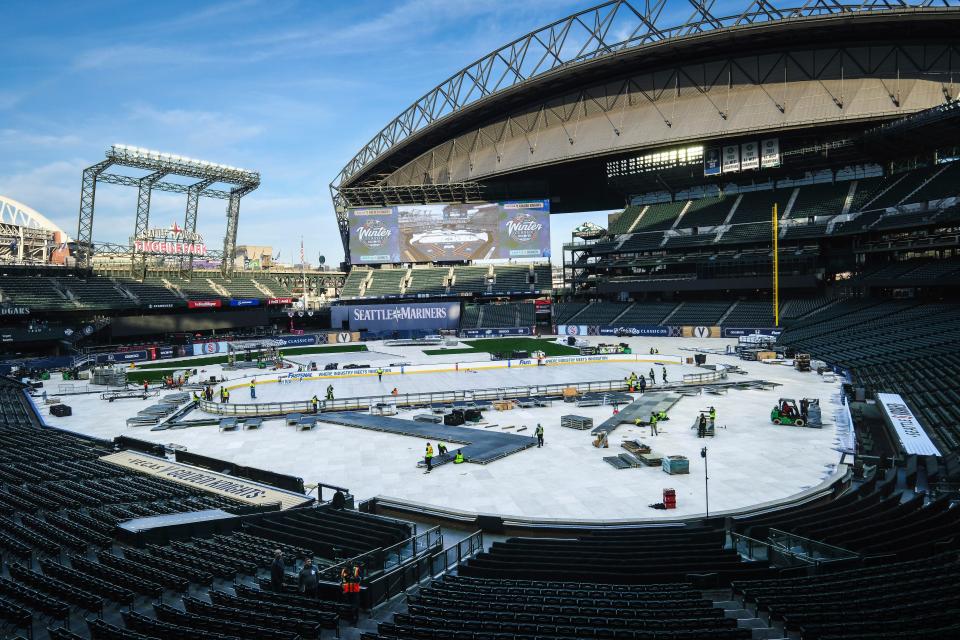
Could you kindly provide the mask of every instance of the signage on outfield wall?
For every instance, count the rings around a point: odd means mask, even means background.
[[[221,300],[217,299],[218,300],[188,300],[187,303],[188,308],[192,309],[197,308],[220,308],[222,305]]]
[[[259,306],[261,300],[253,298],[233,298],[229,300],[229,306],[236,307],[240,307]]]
[[[466,329],[459,331],[459,337],[475,339],[476,338],[503,337],[506,336],[529,336],[533,334],[531,327],[512,327],[510,328]]]
[[[267,298],[267,305],[279,305],[292,304],[293,300],[291,297],[280,297],[276,298]]]
[[[640,337],[670,337],[675,335],[674,327],[654,325],[621,325],[619,326],[606,326],[598,327],[598,331],[599,335],[604,336]]]
[[[722,335],[720,327],[716,326],[685,326],[681,328],[681,336],[687,338],[718,338]]]
[[[367,330],[373,332],[455,330],[459,326],[460,312],[460,304],[456,302],[444,302],[442,303],[405,303],[370,305],[344,305],[331,307],[331,323],[333,327],[342,327],[345,321],[351,331]]]
[[[878,393],[877,398],[886,419],[896,432],[904,451],[909,455],[928,455],[937,456],[941,455],[917,419],[899,394],[891,393]]]
[[[783,330],[779,328],[738,328],[722,327],[722,337],[727,338],[737,338],[752,335],[758,335],[776,338],[780,336]]]
[[[262,506],[279,503],[282,510],[312,502],[312,498],[294,492],[286,491],[247,480],[168,460],[135,452],[122,451],[99,458],[101,461],[151,476],[160,478],[218,495],[231,498],[252,505]]]
[[[160,228],[150,229],[142,236],[131,239],[135,252],[174,255],[183,255],[206,256],[206,246],[201,235],[195,232],[186,231],[174,223],[168,228]]]
[[[6,306],[4,307],[0,307],[0,315],[18,316],[22,316],[29,315],[31,312],[30,308],[22,306]]]
[[[139,361],[148,359],[147,352],[144,350],[140,350],[136,351],[131,351],[103,354],[98,354],[95,360],[99,363],[130,362]]]
[[[357,342],[361,342],[361,334],[358,332],[343,331],[341,332],[334,332],[327,334],[327,344],[344,344]]]
[[[151,303],[147,305],[147,309],[171,309],[174,307],[173,303]]]
[[[283,336],[275,338],[275,339],[283,344],[283,346],[303,346],[314,345],[318,343],[318,335],[299,335],[297,336]]]

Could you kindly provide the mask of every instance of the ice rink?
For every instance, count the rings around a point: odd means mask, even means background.
[[[215,425],[155,432],[148,427],[127,428],[124,420],[156,400],[101,401],[98,393],[66,396],[62,399],[74,409],[72,417],[43,416],[49,425],[106,438],[123,434],[146,440],[180,445],[192,452],[302,477],[308,483],[320,481],[349,488],[359,500],[380,496],[474,513],[495,513],[524,518],[594,519],[672,518],[705,512],[703,446],[708,447],[710,512],[714,513],[786,498],[820,483],[833,472],[839,459],[834,413],[839,407],[839,381],[829,382],[812,372],[801,373],[788,366],[741,361],[734,356],[708,354],[707,363],[738,364],[747,375],[731,374],[731,380],[761,379],[783,385],[772,390],[729,391],[724,394],[681,398],[655,437],[648,428],[623,425],[613,432],[608,449],[593,448],[589,432],[560,428],[560,417],[569,413],[591,417],[597,425],[611,415],[611,407],[581,407],[557,401],[547,408],[484,412],[484,421],[474,429],[528,428],[520,435],[531,435],[538,421],[545,427],[546,447],[529,449],[486,465],[444,465],[428,475],[416,467],[426,445],[421,439],[323,423],[312,431],[300,432],[278,420],[267,420],[259,431],[220,432]],[[372,341],[369,352],[315,354],[289,358],[302,363],[361,363],[384,366],[394,363],[429,364],[452,371],[385,375],[381,383],[375,375],[277,384],[264,382],[277,374],[258,374],[257,402],[274,402],[323,398],[327,384],[334,384],[336,397],[387,395],[395,386],[400,393],[498,388],[508,386],[622,379],[632,371],[647,375],[652,365],[661,381],[661,365],[613,362],[473,371],[465,371],[470,361],[489,362],[487,354],[427,355],[415,347],[388,347]],[[689,459],[690,475],[668,475],[658,468],[615,469],[601,459],[622,453],[622,440],[640,440],[662,455],[682,455]],[[769,412],[779,397],[820,399],[824,425],[822,429],[775,426],[769,422]],[[715,339],[626,338],[636,353],[647,354],[652,345],[661,351],[661,360],[683,361],[697,349],[722,350],[734,341]],[[690,426],[699,412],[712,405],[718,410],[716,437],[700,440]],[[678,507],[675,511],[654,510],[647,505],[660,501],[664,487],[676,488]],[[226,375],[230,384],[245,384],[242,372],[223,372],[218,365],[201,368],[202,377]],[[665,364],[669,381],[679,381],[683,374],[704,371],[688,364]],[[233,390],[232,402],[251,402],[247,388]]]

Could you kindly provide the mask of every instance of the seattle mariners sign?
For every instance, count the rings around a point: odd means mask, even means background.
[[[333,327],[341,327],[346,320],[351,331],[367,330],[377,332],[388,331],[456,329],[459,324],[460,307],[458,302],[447,303],[409,303],[366,305],[346,305],[331,308]]]

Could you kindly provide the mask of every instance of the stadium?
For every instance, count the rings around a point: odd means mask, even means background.
[[[689,2],[686,22],[665,2],[614,0],[556,20],[463,67],[383,126],[329,183],[345,259],[336,270],[294,265],[272,264],[273,249],[243,244],[242,200],[270,178],[259,170],[113,143],[82,170],[76,236],[24,202],[0,197],[0,636],[31,639],[368,640],[766,639],[837,640],[948,638],[958,631],[954,585],[960,576],[960,303],[960,2],[785,3],[760,0],[719,14],[711,3]],[[108,242],[96,201],[105,186],[130,195],[130,243]],[[551,252],[551,219],[610,209],[606,225],[584,223]],[[197,230],[201,200],[225,209],[222,247]],[[184,198],[183,222],[151,219],[151,194]]]

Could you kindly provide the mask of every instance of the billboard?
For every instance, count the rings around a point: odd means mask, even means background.
[[[373,208],[353,208],[348,210],[351,260],[353,264],[371,264],[409,262],[442,262],[495,259],[548,258],[550,253],[549,200],[525,200],[521,201],[416,205],[401,205]]]
[[[342,327],[344,320],[348,322],[349,330],[354,331],[365,330],[375,332],[457,329],[460,318],[460,302],[446,302],[444,303],[408,303],[365,305],[351,305],[335,306],[331,308],[331,321],[333,327]]]

